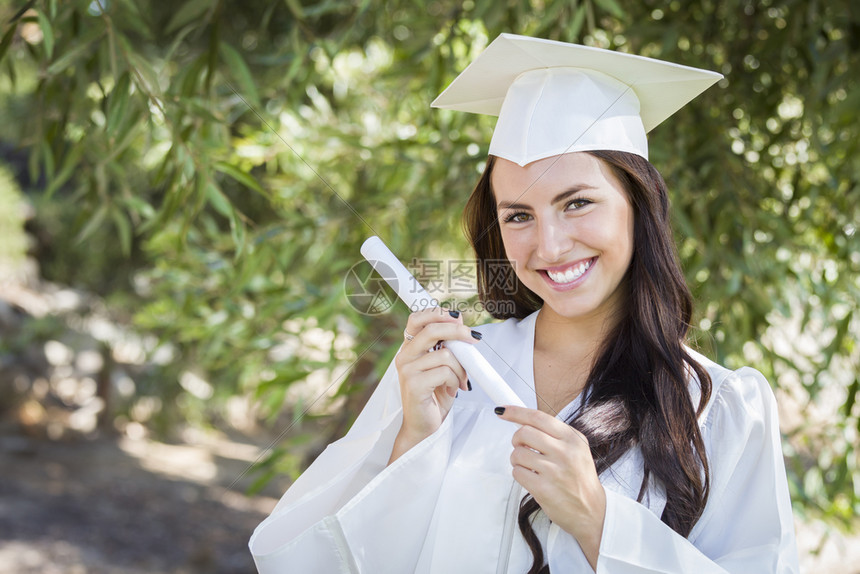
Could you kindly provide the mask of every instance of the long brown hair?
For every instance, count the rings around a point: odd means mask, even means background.
[[[586,436],[599,475],[637,444],[644,458],[643,479],[638,495],[641,502],[651,477],[665,486],[667,501],[660,520],[685,537],[701,515],[708,498],[710,471],[697,419],[711,396],[711,381],[707,371],[688,354],[684,345],[692,313],[692,297],[684,277],[671,231],[668,194],[662,177],[648,161],[638,155],[617,151],[587,151],[606,164],[625,189],[634,212],[633,257],[623,283],[628,287],[627,304],[617,325],[603,343],[583,390],[584,404],[567,422]],[[479,261],[506,261],[490,177],[496,159],[491,156],[464,212],[464,228]],[[488,276],[486,266],[478,264],[478,292],[487,309],[497,309],[496,318],[525,317],[540,308],[542,300],[520,283],[513,272],[507,274],[514,285],[504,285]],[[521,501],[518,524],[534,558],[529,574],[548,572],[548,567],[543,567],[544,552],[531,524],[539,504],[529,495]],[[698,407],[693,408],[688,387],[691,373],[697,378],[701,391]],[[501,301],[512,302],[513,312],[506,312],[511,306],[486,304]]]

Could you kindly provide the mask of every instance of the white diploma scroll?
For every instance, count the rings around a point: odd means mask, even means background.
[[[415,278],[388,248],[378,236],[372,236],[365,241],[360,250],[363,256],[397,293],[413,312],[438,306],[438,301],[431,297]],[[450,350],[465,369],[471,382],[478,384],[497,406],[513,405],[526,406],[523,402],[472,344],[459,341],[445,341],[445,346]]]

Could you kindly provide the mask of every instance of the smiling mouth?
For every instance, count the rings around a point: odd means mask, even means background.
[[[542,270],[549,278],[552,282],[561,285],[569,284],[575,281],[585,274],[593,264],[596,258],[592,258],[575,265],[571,266],[562,271],[558,271]]]

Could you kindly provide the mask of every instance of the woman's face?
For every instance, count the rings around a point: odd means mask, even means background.
[[[612,315],[625,302],[621,284],[632,258],[633,248],[633,211],[625,191],[608,166],[588,153],[573,153],[538,160],[523,167],[498,157],[491,175],[491,184],[495,197],[504,247],[520,281],[544,301],[542,312],[573,320],[590,319],[604,320]]]

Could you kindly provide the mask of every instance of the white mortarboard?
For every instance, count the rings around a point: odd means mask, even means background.
[[[548,157],[572,152],[594,150],[617,150],[635,153],[647,159],[648,151],[645,134],[721,78],[722,74],[629,54],[574,44],[502,33],[432,103],[433,107],[499,116],[488,153],[523,165]]]

